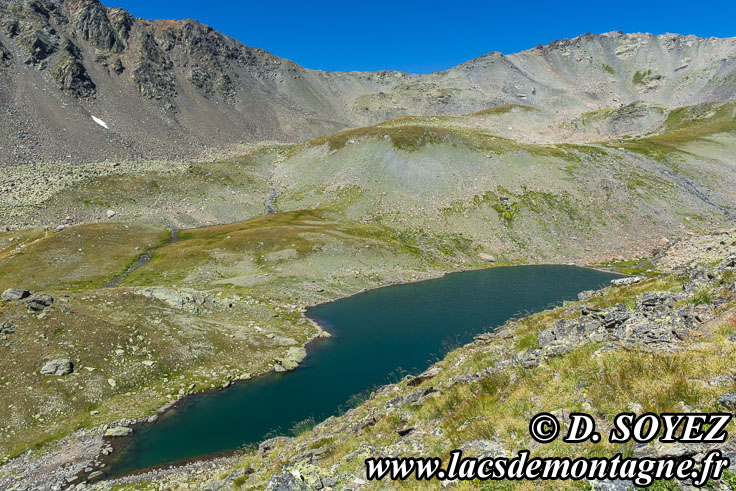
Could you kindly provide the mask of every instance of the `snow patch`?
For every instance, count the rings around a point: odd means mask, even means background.
[[[106,129],[109,129],[108,125],[102,120],[94,116],[91,116],[92,120],[99,125]]]

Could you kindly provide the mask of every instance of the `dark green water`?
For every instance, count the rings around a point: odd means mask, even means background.
[[[180,408],[165,415],[154,423],[136,431],[130,444],[112,465],[110,474],[115,475],[201,456],[236,449],[244,444],[263,441],[264,437],[285,434],[297,423],[311,417],[318,422],[335,413],[354,395],[396,379],[400,374],[421,372],[451,348],[470,341],[476,334],[489,331],[520,313],[540,311],[563,300],[575,299],[578,292],[603,286],[618,275],[570,266],[543,265],[538,266],[502,267],[454,274],[435,280],[374,290],[310,309],[309,315],[334,335],[313,346],[302,366],[292,372],[271,375],[224,390],[194,397]]]

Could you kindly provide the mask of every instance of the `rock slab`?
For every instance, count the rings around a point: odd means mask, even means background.
[[[73,365],[70,359],[54,359],[44,364],[40,371],[41,374],[47,375],[62,376],[70,374],[73,372]]]
[[[53,304],[54,299],[50,295],[44,294],[35,294],[26,301],[26,305],[32,310],[37,311],[42,311],[49,307]]]
[[[27,290],[12,288],[7,290],[2,293],[1,297],[3,301],[13,301],[22,299],[28,297],[31,293]]]
[[[124,437],[129,436],[133,433],[133,429],[129,427],[123,426],[116,426],[107,429],[104,434],[105,437]]]

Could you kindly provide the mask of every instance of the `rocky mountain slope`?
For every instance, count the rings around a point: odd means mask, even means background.
[[[640,101],[672,107],[733,99],[736,89],[736,39],[704,39],[691,36],[608,33],[600,35],[586,35],[506,56],[494,52],[437,74],[416,75],[389,71],[370,73],[333,73],[310,70],[261,50],[250,48],[195,21],[152,21],[136,19],[122,9],[107,9],[97,0],[13,0],[0,5],[0,163],[55,161],[73,163],[135,157],[192,157],[209,149],[262,140],[299,141],[347,128],[364,126],[402,115],[459,115],[514,102],[549,111],[573,114]]]
[[[113,451],[103,433],[157,413],[191,394],[266,373],[296,368],[309,341],[325,333],[302,315],[305,307],[375,288],[471,268],[541,262],[603,266],[635,274],[657,266],[646,280],[583,298],[583,302],[518,322],[453,353],[426,378],[412,379],[379,391],[366,404],[295,439],[279,439],[226,464],[206,462],[171,477],[172,488],[206,470],[207,487],[258,489],[284,481],[299,489],[323,486],[361,487],[361,456],[464,445],[478,451],[514,450],[529,408],[543,404],[533,390],[547,383],[561,401],[549,410],[569,411],[587,403],[602,417],[633,403],[652,410],[713,406],[719,392],[736,390],[722,375],[733,370],[733,265],[734,231],[702,235],[704,229],[733,226],[736,215],[736,39],[702,39],[691,36],[608,33],[582,36],[506,56],[494,52],[440,73],[331,73],[311,70],[232,40],[194,21],[147,21],[92,0],[13,0],[0,2],[0,347],[0,488],[34,489],[64,485],[104,468],[100,456]],[[630,372],[644,377],[638,386],[614,387],[611,381]],[[652,396],[650,374],[665,373],[666,388]],[[502,414],[505,427],[493,427],[489,414]],[[644,343],[655,357],[629,349]],[[627,320],[609,329],[607,317]],[[583,381],[590,396],[576,398]]]

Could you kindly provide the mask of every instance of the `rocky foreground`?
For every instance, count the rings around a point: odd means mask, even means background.
[[[545,410],[562,417],[570,412],[582,410],[594,416],[605,432],[616,412],[694,412],[736,409],[736,365],[736,230],[690,236],[670,246],[656,261],[657,267],[644,276],[624,278],[599,291],[581,292],[579,300],[526,318],[516,319],[456,350],[423,373],[373,391],[360,405],[292,437],[277,437],[252,450],[216,461],[206,461],[95,484],[76,482],[77,472],[88,477],[112,441],[128,433],[125,427],[107,426],[81,432],[66,440],[62,450],[39,458],[28,455],[3,466],[0,486],[9,489],[111,489],[252,489],[287,490],[392,488],[391,483],[381,482],[379,486],[366,480],[363,459],[373,456],[447,456],[450,450],[460,447],[466,455],[512,455],[524,447],[541,456],[631,454],[638,456],[700,455],[712,448],[700,445],[654,444],[617,447],[608,443],[568,446],[560,442],[541,446],[531,441],[526,428],[529,416]],[[720,482],[712,483],[712,489],[733,489],[736,474],[728,470]],[[629,489],[628,483],[590,483],[595,489]],[[731,439],[718,448],[736,461],[736,443]],[[477,489],[474,483],[442,482],[443,487]],[[436,483],[411,482],[412,489],[436,489]],[[689,483],[667,483],[670,489],[687,488]],[[524,485],[507,483],[509,489]]]

